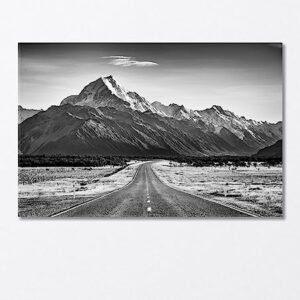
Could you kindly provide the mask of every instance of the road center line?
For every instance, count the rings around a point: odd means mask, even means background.
[[[148,184],[148,180],[147,176],[146,167],[145,170],[146,184],[147,194],[149,194]]]
[[[147,171],[146,171],[147,169],[145,168],[145,172],[146,186],[146,190],[147,194],[146,192],[147,203],[150,203],[149,188],[148,184],[148,180]],[[149,215],[152,211],[152,210],[151,206],[148,206],[147,208],[147,212]]]

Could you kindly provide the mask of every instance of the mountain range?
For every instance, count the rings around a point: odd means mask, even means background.
[[[135,92],[129,91],[120,86],[112,76],[101,77],[85,86],[78,95],[71,95],[62,100],[59,106],[52,106],[46,110],[36,113],[19,124],[19,151],[24,154],[88,154],[111,155],[193,155],[197,156],[216,155],[250,155],[255,153],[260,149],[271,145],[282,138],[282,122],[272,123],[257,121],[238,116],[233,113],[216,105],[204,110],[192,110],[176,104],[165,105],[157,101],[152,103]]]

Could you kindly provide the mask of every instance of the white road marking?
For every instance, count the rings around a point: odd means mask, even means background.
[[[148,184],[148,180],[146,168],[145,169],[146,184],[147,196],[146,194],[147,199],[147,203],[150,203],[149,188]],[[151,213],[152,210],[150,206],[147,207],[147,212],[150,213]]]
[[[148,184],[148,180],[147,176],[146,167],[145,170],[146,184],[147,194],[149,194]]]

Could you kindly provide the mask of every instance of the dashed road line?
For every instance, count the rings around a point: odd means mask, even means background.
[[[149,188],[148,183],[148,178],[146,169],[145,167],[145,171],[146,185],[146,195],[147,201],[145,202],[150,203]],[[151,214],[152,210],[151,206],[150,205],[150,204],[147,207],[147,211],[148,215]]]
[[[147,196],[149,194],[148,183],[148,181],[146,169],[145,167],[145,172],[146,182]]]

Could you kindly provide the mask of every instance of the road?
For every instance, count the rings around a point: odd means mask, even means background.
[[[147,163],[140,165],[134,178],[131,183],[122,189],[97,198],[87,203],[78,206],[57,214],[53,217],[250,217],[250,215],[242,212],[205,199],[176,190],[162,183],[153,171],[151,167],[152,162]]]

